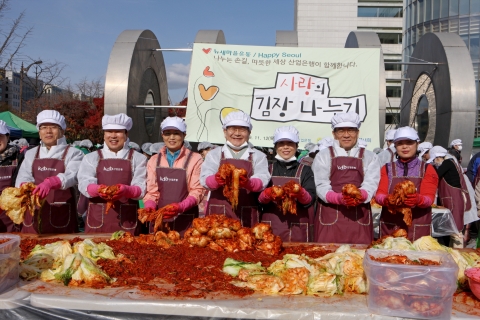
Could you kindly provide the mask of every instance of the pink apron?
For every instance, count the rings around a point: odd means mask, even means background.
[[[160,196],[157,203],[157,209],[173,203],[178,203],[186,199],[189,194],[187,176],[187,168],[191,158],[192,154],[191,150],[185,149],[186,154],[187,153],[183,168],[178,168],[164,167],[160,166],[162,154],[160,151],[158,154],[156,169],[157,183],[158,189]],[[193,220],[199,216],[198,206],[194,206],[194,207],[178,215],[174,219],[165,220],[160,230],[166,232],[173,230],[179,232],[182,237],[186,230],[192,226]],[[154,223],[150,223],[148,232],[153,233],[154,227]]]
[[[460,178],[461,188],[457,188],[450,185],[443,179],[439,182],[438,195],[441,205],[449,209],[452,213],[456,225],[458,230],[462,230],[464,225],[464,213],[471,209],[471,203],[469,194],[463,172],[455,160],[444,160],[447,161],[452,161],[456,168]]]
[[[370,244],[373,240],[373,227],[371,209],[369,203],[363,203],[355,207],[349,207],[342,205],[329,204],[319,200],[317,210],[317,217],[315,220],[315,242],[326,243]],[[341,193],[342,187],[346,184],[353,184],[359,188],[364,180],[363,163],[364,148],[360,148],[358,158],[342,156],[336,156],[333,147],[329,147],[331,158],[331,166],[330,179],[333,192]]]
[[[303,205],[297,202],[297,214],[295,215],[288,213],[285,216],[275,203],[270,203],[266,205],[262,216],[262,222],[270,224],[274,234],[280,236],[283,242],[311,242],[313,237],[310,226],[313,226],[314,214],[314,205],[304,209]],[[293,180],[299,184],[303,167],[304,165],[300,164],[294,177],[272,176],[272,184],[276,186],[281,186],[288,182]],[[270,165],[270,174],[273,170],[273,165]]]
[[[252,227],[259,222],[258,193],[252,192],[242,188],[240,188],[238,202],[238,206],[234,212],[230,203],[223,195],[223,186],[217,189],[212,191],[208,206],[208,211],[205,215],[217,214],[221,214],[234,219],[241,221],[242,226],[247,227]],[[222,151],[222,157],[220,162],[220,166],[225,163],[229,163],[240,169],[242,168],[246,170],[249,178],[253,175],[252,155],[250,152],[248,160],[236,159],[226,159]]]
[[[0,166],[0,194],[5,188],[14,186],[14,181],[12,181],[12,176],[17,166],[17,159],[12,161],[12,165],[4,166]],[[11,219],[6,215],[4,211],[0,209],[0,233],[7,232],[20,232],[21,228],[21,225],[15,225]]]
[[[398,229],[403,229],[407,231],[409,240],[413,242],[414,241],[421,237],[431,235],[431,230],[432,214],[431,207],[427,208],[420,208],[418,207],[412,208],[412,224],[409,228],[403,220],[403,214],[399,213],[391,214],[386,207],[383,207],[380,218],[379,238],[380,237],[391,234]],[[420,165],[419,176],[410,177],[397,176],[396,162],[391,162],[389,167],[387,163],[387,171],[390,167],[392,171],[392,178],[389,185],[389,194],[392,194],[397,183],[407,180],[412,181],[415,185],[418,193],[419,192],[421,183],[426,169],[426,162],[420,161]]]
[[[74,233],[78,232],[78,227],[76,206],[75,191],[73,187],[65,190],[51,190],[47,196],[40,212],[36,212],[33,218],[27,209],[21,233],[53,234],[66,233]],[[39,158],[40,147],[38,146],[32,166],[32,172],[35,184],[37,185],[43,182],[46,178],[54,176],[65,172],[65,159],[70,147],[67,145],[61,159],[45,158]]]
[[[89,199],[87,214],[85,221],[85,233],[112,233],[120,230],[129,232],[136,235],[140,234],[141,226],[137,213],[138,207],[138,201],[130,199],[122,203],[120,200],[115,201],[113,206],[106,214],[105,210],[106,200],[99,197]],[[127,159],[104,159],[103,154],[101,150],[97,150],[99,159],[96,171],[97,177],[97,184],[103,184],[109,186],[119,184],[130,185],[132,180],[132,160],[134,149],[130,149],[128,155]]]

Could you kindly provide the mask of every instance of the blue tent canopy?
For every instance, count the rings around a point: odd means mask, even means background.
[[[7,126],[10,131],[10,136],[11,140],[13,140],[17,139],[22,138],[22,130],[17,128],[12,128],[14,127]]]

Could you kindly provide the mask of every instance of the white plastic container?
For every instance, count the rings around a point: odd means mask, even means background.
[[[369,292],[367,300],[369,311],[376,314],[411,318],[430,319],[450,319],[452,306],[453,295],[457,287],[457,281],[458,267],[450,254],[440,251],[399,251],[375,249],[367,249],[363,263],[365,272],[368,280]],[[381,258],[394,255],[401,255],[406,256],[411,260],[425,259],[439,262],[440,265],[430,266],[397,264],[373,261],[370,257]]]
[[[0,293],[2,293],[14,285],[19,281],[19,270],[20,252],[20,248],[18,248],[6,254],[0,254]]]
[[[10,239],[9,241],[0,244],[0,254],[7,254],[19,248],[20,243],[21,239],[20,236],[12,234],[4,233],[5,234],[0,234],[0,241],[6,239]]]

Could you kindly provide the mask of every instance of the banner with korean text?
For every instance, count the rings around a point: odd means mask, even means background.
[[[249,46],[206,44],[194,44],[189,80],[187,115],[187,141],[206,141],[223,144],[225,140],[222,128],[222,119],[232,110],[241,110],[251,116],[253,125],[250,141],[254,146],[272,147],[274,130],[279,126],[292,125],[300,131],[300,149],[308,142],[318,142],[321,138],[333,136],[330,121],[337,112],[357,112],[362,120],[359,136],[368,142],[368,149],[380,146],[378,118],[380,49],[335,49]]]

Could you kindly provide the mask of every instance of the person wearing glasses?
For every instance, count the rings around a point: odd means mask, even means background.
[[[163,218],[162,231],[173,230],[179,232],[182,237],[186,230],[192,226],[193,219],[197,218],[199,214],[198,204],[202,201],[204,190],[199,181],[200,171],[203,160],[199,154],[187,149],[184,143],[186,134],[187,126],[183,119],[178,117],[167,117],[161,124],[161,132],[163,139],[165,145],[157,151],[158,153],[152,156],[148,162],[147,167],[147,191],[143,200],[145,208],[152,211],[170,204],[170,209],[164,213]],[[149,232],[153,234],[154,228],[154,221],[149,225]]]
[[[222,147],[215,148],[208,153],[202,166],[200,180],[201,184],[211,192],[206,215],[217,214],[221,214],[241,221],[243,227],[253,227],[260,219],[260,213],[258,207],[258,200],[259,194],[268,184],[271,177],[269,172],[267,159],[265,154],[253,147],[249,142],[252,127],[250,116],[241,111],[233,111],[224,117],[222,128],[227,143]],[[242,168],[246,170],[248,174],[248,179],[240,182],[240,186],[237,209],[233,210],[231,204],[223,194],[223,188],[225,182],[218,173],[219,167],[226,162],[232,164],[237,168]]]
[[[73,233],[78,232],[77,212],[74,186],[77,184],[77,173],[84,154],[81,151],[67,144],[64,134],[66,127],[65,118],[58,112],[54,110],[44,110],[37,115],[37,127],[41,141],[38,147],[28,150],[25,154],[25,158],[18,173],[15,186],[19,187],[23,184],[29,182],[36,184],[33,193],[39,195],[45,201],[40,211],[33,215],[29,212],[25,213],[21,232],[41,234],[54,233]]]
[[[102,119],[102,128],[104,132],[104,147],[85,156],[82,162],[78,173],[79,189],[83,196],[89,199],[85,217],[85,233],[107,233],[119,231],[127,231],[135,235],[139,234],[142,227],[137,215],[138,205],[138,200],[142,198],[145,193],[146,185],[146,166],[147,160],[145,156],[129,147],[128,133],[133,125],[132,119],[125,114],[121,113],[116,115],[104,115]],[[106,212],[107,195],[101,193],[99,189],[103,186],[111,186],[113,185],[119,186],[119,192],[113,197],[114,202],[113,207]]]
[[[319,152],[312,165],[316,188],[316,192],[319,199],[314,225],[315,231],[314,242],[331,243],[370,244],[373,239],[373,224],[370,203],[371,198],[375,195],[380,178],[380,165],[376,154],[359,146],[358,141],[361,123],[358,113],[337,113],[331,120],[334,140],[333,145]],[[361,195],[360,201],[352,201],[350,197],[343,197],[342,188],[347,184],[352,184],[359,188]]]

